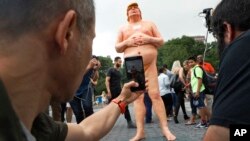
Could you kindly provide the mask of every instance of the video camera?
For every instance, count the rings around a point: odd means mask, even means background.
[[[205,15],[206,24],[206,28],[207,27],[209,32],[212,32],[211,23],[211,14],[212,8],[206,8],[205,10],[204,8],[202,12],[200,12],[200,15],[203,14]]]

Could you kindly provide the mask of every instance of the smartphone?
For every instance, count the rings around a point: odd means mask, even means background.
[[[137,87],[131,87],[131,91],[133,92],[138,91],[145,90],[146,86],[145,88],[145,81],[144,68],[142,56],[134,56],[132,57],[126,57],[125,60],[125,67],[127,78],[130,81],[134,80],[134,81],[138,83],[140,85]]]

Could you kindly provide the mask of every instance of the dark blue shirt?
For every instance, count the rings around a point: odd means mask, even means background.
[[[77,91],[76,94],[78,96],[84,93],[87,93],[88,89],[91,85],[91,83],[90,79],[93,73],[93,69],[88,70],[87,72],[83,77],[83,79],[80,85],[80,86]]]

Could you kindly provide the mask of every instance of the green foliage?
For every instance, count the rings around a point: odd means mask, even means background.
[[[182,62],[188,58],[192,56],[196,56],[200,54],[203,54],[205,49],[205,44],[202,42],[195,41],[192,37],[183,36],[180,38],[178,38],[170,40],[163,45],[158,51],[158,55],[157,66],[161,66],[166,63],[169,67],[170,70],[172,66],[172,64],[175,60],[179,60]],[[215,47],[218,44],[215,42],[207,44],[209,45],[207,46],[212,48],[208,50],[206,54],[206,58],[205,60],[213,64],[214,67],[217,68],[219,61],[218,63],[218,59]]]
[[[101,91],[106,91],[105,81],[106,75],[108,69],[113,66],[112,59],[109,57],[98,56],[99,59],[101,63],[101,68],[99,70],[99,77],[97,86],[95,88],[95,95],[99,95],[103,92]]]

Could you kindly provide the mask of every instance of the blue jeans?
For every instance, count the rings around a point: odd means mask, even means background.
[[[90,88],[88,89],[90,90],[85,93],[83,93],[74,97],[74,98],[70,103],[72,109],[74,114],[75,114],[76,119],[77,123],[79,123],[84,119],[94,113],[93,111],[92,96],[92,92],[93,94],[92,88]]]
[[[144,97],[144,103],[146,107],[146,120],[145,118],[146,122],[147,123],[151,123],[152,119],[152,102],[147,92],[146,94],[145,92]]]

